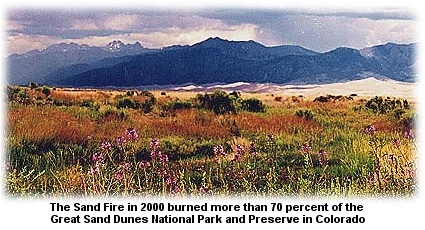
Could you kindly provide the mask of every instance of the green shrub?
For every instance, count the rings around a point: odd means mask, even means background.
[[[192,108],[193,106],[192,102],[188,100],[182,101],[178,100],[173,100],[168,102],[168,103],[164,106],[168,108],[167,109],[171,110],[188,109]]]
[[[351,96],[346,96],[338,95],[336,96],[332,95],[320,96],[314,99],[313,101],[316,102],[321,102],[323,103],[333,101],[338,101],[353,100],[353,95],[356,95],[354,94],[349,95]]]
[[[143,98],[141,104],[140,102],[140,107],[144,113],[148,113],[151,112],[156,104],[156,99],[154,95],[151,92],[147,91],[142,91],[138,96]]]
[[[314,116],[312,112],[309,110],[297,110],[295,114],[295,115],[299,117],[303,117],[307,120],[313,120]]]
[[[394,112],[395,110],[402,109],[408,109],[410,108],[409,104],[407,100],[403,100],[403,102],[397,99],[392,99],[388,97],[384,99],[381,97],[375,96],[375,97],[367,101],[365,105],[366,108],[378,113],[384,114],[390,112]],[[399,112],[396,113],[400,113],[400,110]]]
[[[219,90],[215,90],[214,93],[210,94],[205,93],[204,95],[198,94],[196,98],[197,107],[200,108],[210,110],[217,114],[235,113],[239,110],[243,110],[251,112],[265,112],[265,107],[260,99],[252,98],[244,100],[240,97],[240,93],[236,92],[233,92],[229,94],[223,91]]]
[[[45,86],[44,85],[41,89],[41,91],[47,98],[51,93],[51,92],[50,88],[49,88]]]
[[[263,105],[262,101],[258,99],[254,98],[250,98],[242,101],[242,108],[247,111],[252,112],[265,112],[265,105]]]
[[[219,90],[215,90],[213,94],[209,94],[205,93],[204,95],[200,94],[198,94],[196,98],[198,105],[199,108],[210,110],[217,114],[234,113],[236,113],[236,108],[234,104],[234,102],[226,92]]]
[[[7,85],[6,89],[6,93],[7,99],[8,101],[12,101],[16,100],[21,89],[19,87]]]
[[[19,88],[21,89],[17,92],[16,97],[16,101],[23,104],[30,104],[31,102],[31,100],[28,92],[26,88]]]
[[[118,109],[127,108],[137,109],[139,108],[139,104],[137,102],[132,99],[128,97],[124,97],[118,101],[117,106]]]
[[[39,87],[37,83],[33,82],[30,82],[28,86],[30,89],[35,89]]]
[[[186,109],[190,109],[194,107],[193,103],[190,101],[189,100],[181,101],[178,99],[174,100],[172,100],[165,103],[166,104],[161,105],[161,111],[160,115],[164,117],[167,116],[171,115],[175,115],[175,111],[178,110]]]
[[[314,102],[318,101],[319,102],[328,102],[329,101],[329,97],[321,96],[318,97],[313,100]]]
[[[81,100],[83,101],[78,101],[77,105],[81,107],[93,107],[94,103],[94,101],[92,100]]]

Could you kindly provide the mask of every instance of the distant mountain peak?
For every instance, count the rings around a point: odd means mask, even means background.
[[[108,43],[105,47],[106,49],[111,50],[118,50],[122,47],[126,45],[119,40],[115,40],[113,41]]]
[[[266,47],[257,42],[252,40],[244,41],[238,41],[223,39],[219,37],[211,37],[194,45],[192,46],[197,46],[201,45],[202,46],[219,46],[233,44],[246,44],[264,47]]]
[[[69,43],[61,42],[63,43],[55,44],[54,44],[46,48],[44,51],[49,52],[64,52],[81,49],[81,48],[85,48],[84,47],[77,44],[73,42]]]
[[[109,51],[120,51],[124,49],[129,50],[129,49],[136,50],[140,50],[145,48],[139,43],[141,42],[136,42],[133,44],[125,44],[121,41],[119,40],[113,40],[103,47],[102,48]]]
[[[220,38],[221,37],[210,37],[203,42],[229,42],[229,40]]]
[[[215,46],[227,43],[230,41],[226,40],[225,40],[218,37],[211,37],[207,39],[198,43],[193,45],[194,46],[206,46],[210,47],[211,46]]]

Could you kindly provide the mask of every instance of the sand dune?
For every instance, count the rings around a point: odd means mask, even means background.
[[[344,83],[337,83],[321,85],[307,86],[303,88],[297,87],[289,87],[284,89],[284,93],[292,94],[315,95],[322,95],[326,94],[339,95],[347,95],[355,93],[360,96],[387,96],[407,98],[416,97],[416,92],[418,88],[418,83],[411,83],[399,82],[392,80],[380,80],[373,78],[367,78],[360,80],[352,81]]]
[[[337,83],[318,85],[281,85],[265,83],[250,83],[240,82],[229,84],[223,84],[203,86],[197,86],[193,85],[178,87],[174,87],[170,90],[183,91],[194,91],[203,92],[201,91],[210,92],[219,89],[227,91],[236,91],[254,93],[277,93],[285,95],[296,95],[313,96],[330,94],[333,95],[345,95],[356,94],[359,96],[387,96],[405,98],[415,98],[419,87],[418,83],[412,83],[400,82],[392,80],[380,80],[372,77],[366,79],[351,81],[343,83]]]

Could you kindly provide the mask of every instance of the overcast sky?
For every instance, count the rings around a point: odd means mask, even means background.
[[[194,8],[166,8],[138,7],[134,9],[125,8],[105,9],[93,8],[87,9],[77,8],[73,9],[67,8],[23,8],[15,7],[6,11],[6,50],[8,54],[25,52],[35,49],[43,49],[50,45],[62,42],[102,46],[113,40],[120,40],[125,43],[133,43],[138,41],[147,48],[158,48],[176,44],[191,45],[211,37],[219,37],[229,40],[254,40],[267,46],[284,45],[299,45],[320,52],[328,51],[341,46],[356,48],[362,48],[390,42],[407,44],[417,42],[417,27],[418,22],[415,14],[411,9],[395,7],[385,8],[328,9],[292,8],[288,9],[280,8],[242,8],[238,7]]]

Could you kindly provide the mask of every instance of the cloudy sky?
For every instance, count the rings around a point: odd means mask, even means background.
[[[144,46],[150,48],[158,48],[176,44],[191,45],[211,37],[219,37],[229,40],[254,40],[268,46],[282,45],[289,44],[302,46],[315,51],[324,52],[342,46],[354,48],[362,48],[389,42],[402,43],[409,43],[418,42],[417,29],[418,20],[412,9],[400,7],[346,8],[321,9],[304,7],[296,8],[239,7],[235,6],[223,7],[179,8],[165,7],[148,7],[138,6],[109,9],[101,8],[60,8],[14,7],[6,9],[5,36],[6,41],[5,46],[7,54],[16,53],[22,53],[35,49],[43,49],[50,45],[62,42],[102,46],[113,40],[120,40],[125,43],[133,43],[138,41]]]

